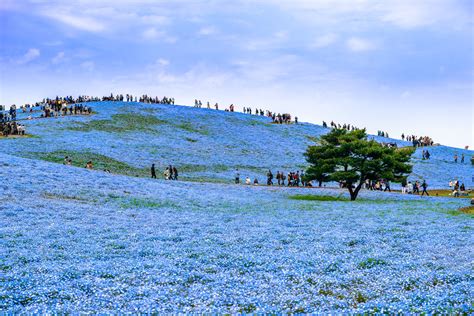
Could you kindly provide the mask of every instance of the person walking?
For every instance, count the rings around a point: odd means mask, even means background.
[[[461,163],[464,163],[465,158],[464,153],[461,155]]]
[[[407,179],[405,178],[403,178],[401,184],[401,190],[402,194],[406,194],[407,192]]]
[[[156,178],[156,173],[155,164],[152,164],[151,169],[151,178],[157,179]]]
[[[384,192],[388,190],[390,192],[391,192],[390,183],[388,180],[385,180],[384,183],[385,185]]]
[[[422,196],[426,193],[427,196],[429,196],[429,194],[426,189],[427,189],[428,186],[425,180],[424,179],[422,185],[421,185],[423,190],[422,191]]]
[[[176,167],[174,165],[173,168],[174,180],[178,180],[178,171]]]

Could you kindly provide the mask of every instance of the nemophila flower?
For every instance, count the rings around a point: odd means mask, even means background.
[[[472,313],[472,218],[454,211],[465,204],[465,200],[365,192],[361,193],[360,202],[291,200],[294,194],[337,195],[346,193],[337,189],[312,190],[156,180],[117,175],[17,157],[0,153],[0,178],[9,180],[1,182],[0,227],[1,246],[0,259],[0,308],[6,313],[142,312],[183,313],[187,312],[234,313],[270,312],[383,313]]]
[[[243,180],[247,176],[265,183],[265,175],[267,170],[290,172],[303,169],[306,165],[303,154],[309,144],[314,144],[317,137],[329,130],[317,125],[304,123],[296,125],[274,125],[269,118],[244,114],[170,105],[117,102],[91,102],[90,106],[98,113],[91,116],[71,116],[25,121],[27,131],[37,137],[18,140],[1,140],[0,147],[2,152],[19,156],[48,159],[60,157],[61,153],[73,153],[72,160],[77,160],[74,154],[86,157],[88,153],[99,154],[124,163],[133,168],[129,168],[129,175],[148,175],[148,168],[155,162],[159,169],[171,164],[177,166],[183,179],[208,180],[223,182],[231,182],[238,167]],[[421,160],[421,148],[413,156],[414,169],[410,180],[426,180],[431,188],[447,188],[450,180],[457,179],[469,186],[472,176],[472,167],[469,162],[469,157],[473,155],[472,151],[458,149],[442,146],[428,147],[431,154],[430,160]],[[407,146],[409,142],[370,135],[379,142],[395,142],[400,146]],[[464,164],[453,162],[453,157],[456,153],[460,156],[463,152],[467,158]],[[45,157],[45,153],[56,153],[55,157]],[[20,118],[30,114],[19,114]]]

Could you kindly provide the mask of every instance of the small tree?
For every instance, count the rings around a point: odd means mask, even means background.
[[[384,179],[389,181],[400,182],[411,172],[412,166],[408,163],[414,151],[414,148],[404,148],[398,149],[386,147],[373,140],[367,140],[367,135],[365,130],[360,130],[348,131],[344,129],[333,129],[331,132],[320,137],[320,144],[315,146],[309,146],[305,154],[306,159],[310,164],[305,177],[307,181],[316,180],[320,183],[332,181],[341,182],[345,182],[350,194],[352,200],[356,199],[359,192],[366,180],[377,180]]]

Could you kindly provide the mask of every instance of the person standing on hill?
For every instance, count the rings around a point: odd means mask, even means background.
[[[464,153],[461,155],[461,163],[464,163],[465,158]]]
[[[458,161],[458,156],[456,153],[454,156],[454,162],[457,163]]]
[[[388,180],[385,180],[384,183],[385,185],[384,192],[388,190],[390,192],[391,192],[390,183]]]
[[[408,193],[407,192],[407,179],[405,178],[403,178],[401,184],[401,190],[402,194]]]
[[[173,168],[174,180],[178,180],[178,171],[176,167],[174,165]]]
[[[419,194],[419,190],[420,184],[419,186],[419,181],[416,181],[413,187],[413,194]]]
[[[267,173],[267,185],[273,185],[272,178],[273,180],[273,175],[270,169]]]
[[[240,182],[240,176],[239,171],[240,170],[236,169],[235,180],[235,184],[239,184]]]
[[[426,193],[427,196],[429,196],[429,194],[426,189],[427,189],[428,186],[425,180],[424,179],[422,185],[421,185],[423,190],[422,191],[422,196]]]
[[[151,169],[151,178],[157,179],[156,178],[156,173],[155,164],[152,164]]]

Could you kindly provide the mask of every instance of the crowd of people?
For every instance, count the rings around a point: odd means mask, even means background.
[[[431,137],[427,136],[423,136],[408,135],[402,134],[401,136],[402,140],[406,140],[407,141],[412,142],[412,143],[414,147],[418,147],[433,146],[434,142]]]
[[[303,170],[299,170],[295,172],[289,172],[285,175],[284,171],[277,171],[275,176],[272,171],[268,170],[266,174],[266,185],[273,186],[273,185],[294,187],[298,187],[302,186],[305,187],[312,186],[310,182],[305,182],[304,177],[305,174]],[[247,175],[244,183],[248,185],[253,183],[255,185],[259,184],[258,178],[254,178],[253,182]],[[240,185],[240,173],[237,168],[235,175],[235,183]],[[273,181],[276,180],[276,182]]]
[[[384,191],[384,192],[387,191],[391,192],[391,190],[390,181],[383,179],[377,181],[373,180],[367,180],[365,183],[365,187],[367,190]]]
[[[389,136],[388,132],[383,131],[379,130],[378,132],[377,130],[377,135],[381,137],[384,137],[389,138]]]
[[[68,105],[65,101],[55,103],[43,105],[41,108],[43,112],[40,117],[45,118],[52,117],[56,117],[70,115],[88,115],[92,114],[92,108],[86,105],[74,103],[72,105]]]
[[[353,126],[355,125],[348,124],[344,124],[336,123],[333,121],[331,121],[329,127],[328,125],[324,120],[321,125],[325,128],[331,127],[329,128],[338,129],[344,129],[349,131],[360,130],[360,128]]]
[[[401,184],[402,190],[402,194],[415,194],[419,195],[420,193],[420,189],[422,190],[421,193],[422,196],[426,194],[428,196],[430,195],[429,194],[427,190],[428,185],[426,181],[424,180],[420,185],[420,181],[416,181],[413,183],[404,179]]]
[[[9,121],[7,122],[0,122],[0,131],[4,137],[13,136],[24,136],[26,131],[25,126],[15,121]]]

